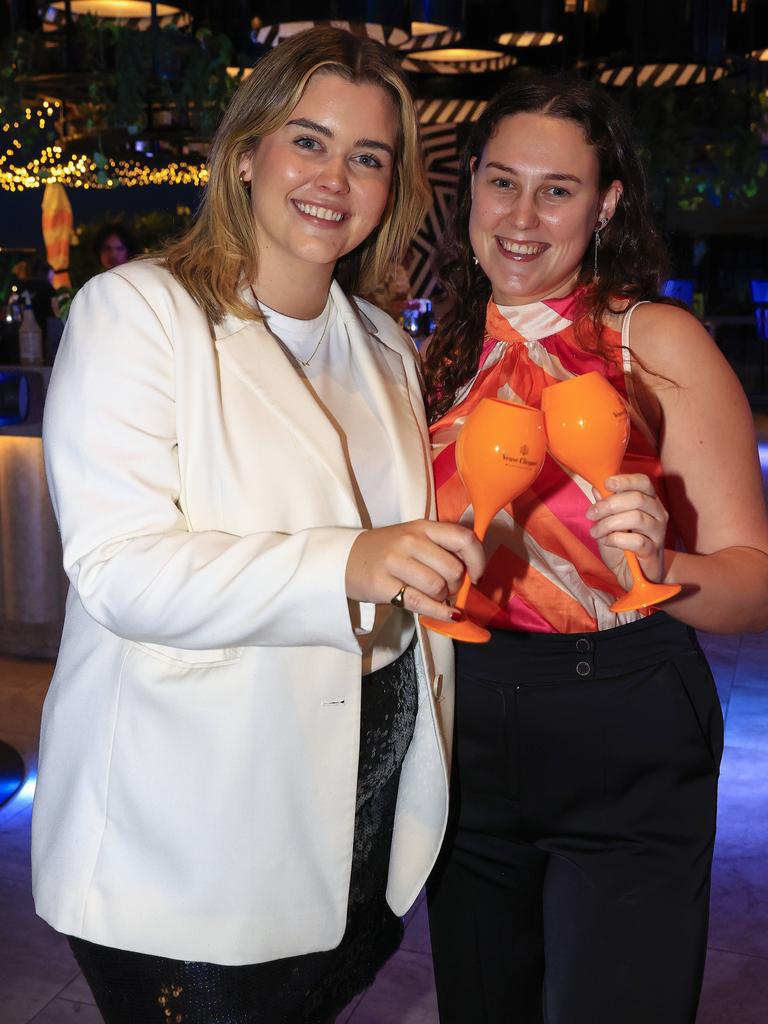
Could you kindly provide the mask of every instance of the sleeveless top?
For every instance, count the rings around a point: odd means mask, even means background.
[[[484,543],[487,559],[486,571],[478,586],[472,588],[467,608],[470,617],[491,628],[558,633],[590,632],[615,627],[649,614],[644,610],[615,614],[609,607],[625,591],[600,557],[597,541],[588,534],[593,523],[584,516],[594,501],[592,486],[582,477],[565,469],[548,454],[542,471],[529,490],[499,512],[488,529]],[[495,397],[539,408],[543,387],[594,370],[608,379],[629,406],[631,424],[630,437],[621,472],[640,472],[651,477],[661,501],[667,506],[657,441],[633,401],[629,341],[630,308],[623,316],[621,333],[604,325],[597,340],[591,321],[582,319],[577,341],[575,323],[584,315],[583,290],[578,289],[565,297],[505,308],[489,301],[483,346],[476,375],[457,393],[455,404],[430,428],[439,520],[473,524],[473,511],[455,464],[455,440],[466,417],[483,397]]]

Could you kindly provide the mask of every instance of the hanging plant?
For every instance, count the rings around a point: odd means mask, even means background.
[[[233,57],[232,42],[225,36],[202,29],[193,34],[170,24],[154,33],[83,17],[77,23],[78,48],[85,64],[94,71],[88,98],[94,123],[103,131],[126,131],[133,135],[171,126],[190,129],[199,134],[210,134],[238,83],[225,72]]]
[[[60,109],[47,101],[28,99],[23,84],[24,78],[36,47],[36,42],[32,33],[20,33],[6,41],[0,50],[0,169],[11,160],[15,163],[23,163],[35,156],[58,139],[58,118]]]
[[[72,27],[69,65],[66,61],[64,33],[58,33],[57,46],[43,45],[43,32],[19,32],[0,52],[0,131],[4,120],[13,136],[14,162],[27,166],[29,159],[45,165],[44,149],[58,142],[66,148],[85,141],[94,185],[118,185],[113,158],[136,159],[131,139],[144,135],[153,141],[152,151],[172,158],[191,140],[207,142],[238,83],[226,70],[233,58],[233,45],[226,36],[202,29],[195,33],[169,25],[154,33],[83,15]],[[59,117],[35,115],[36,103],[25,102],[24,96],[58,87],[64,94]]]

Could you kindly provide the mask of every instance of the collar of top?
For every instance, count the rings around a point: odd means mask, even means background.
[[[565,324],[571,324],[587,312],[586,289],[580,286],[565,296],[512,306],[497,305],[491,298],[487,304],[485,333],[487,338],[509,342],[521,342],[532,341],[549,336],[562,329]]]

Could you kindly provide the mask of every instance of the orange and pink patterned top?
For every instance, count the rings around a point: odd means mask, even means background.
[[[615,627],[643,616],[646,612],[612,613],[608,606],[624,592],[600,556],[597,543],[588,533],[592,524],[584,515],[594,500],[591,484],[547,456],[541,473],[529,490],[497,514],[485,537],[487,568],[478,586],[472,589],[467,609],[472,618],[491,628],[558,633],[590,632]],[[574,322],[581,316],[583,292],[578,290],[565,297],[510,308],[488,303],[485,336],[477,373],[458,393],[455,405],[430,428],[439,519],[472,525],[473,512],[455,463],[455,441],[464,419],[484,396],[492,396],[540,408],[541,391],[546,385],[594,370],[606,377],[629,404],[631,419],[630,438],[621,471],[646,473],[653,481],[662,502],[667,505],[656,440],[632,401],[629,353],[629,325],[632,310],[624,314],[622,332],[604,326],[600,341],[608,360],[590,350],[589,340],[576,342]]]

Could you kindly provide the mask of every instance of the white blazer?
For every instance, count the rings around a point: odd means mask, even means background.
[[[212,332],[202,311],[165,269],[140,261],[98,276],[77,293],[52,377],[44,423],[47,469],[71,584],[61,649],[43,716],[38,786],[33,817],[33,886],[37,912],[60,931],[105,945],[175,958],[237,965],[334,948],[344,932],[351,861],[359,735],[361,657],[344,585],[347,556],[362,527],[339,436],[277,343],[261,324],[229,317]],[[418,629],[419,707],[415,733],[402,769],[386,898],[397,915],[411,906],[436,858],[445,825],[453,690],[451,642]],[[434,514],[426,428],[414,352],[390,318],[368,303],[351,304],[336,283],[331,290],[391,441],[404,521]],[[392,376],[385,380],[377,361],[382,355]]]

